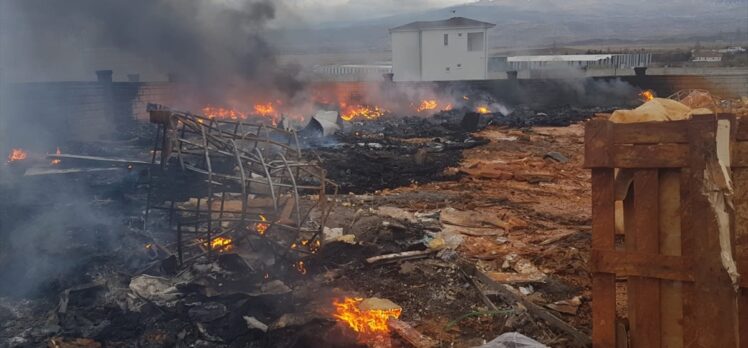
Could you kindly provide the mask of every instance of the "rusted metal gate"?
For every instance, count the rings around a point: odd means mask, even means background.
[[[696,116],[692,120],[656,123],[616,124],[603,119],[590,120],[586,126],[585,149],[585,166],[592,169],[593,233],[591,263],[593,274],[593,344],[598,347],[748,347],[748,198],[748,123],[729,115]],[[616,317],[616,300],[626,303],[627,322]],[[742,278],[728,274],[733,259]]]

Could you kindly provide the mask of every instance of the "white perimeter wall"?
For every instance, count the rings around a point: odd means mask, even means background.
[[[415,31],[409,32],[395,32],[391,33],[392,49],[392,58],[394,81],[421,81],[421,68],[420,45],[420,32]]]
[[[487,78],[486,43],[486,29],[442,29],[425,31],[421,32],[422,58],[422,81],[481,80]],[[468,33],[475,33],[483,31],[483,49],[479,51],[468,52]],[[449,34],[448,45],[444,46],[444,34]]]

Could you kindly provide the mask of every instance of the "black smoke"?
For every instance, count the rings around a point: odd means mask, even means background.
[[[199,91],[213,98],[220,98],[229,91],[255,89],[272,90],[291,98],[304,87],[298,78],[299,68],[278,63],[275,49],[264,37],[269,22],[276,17],[276,5],[270,0],[80,0],[9,0],[14,19],[14,31],[25,39],[12,41],[9,48],[27,50],[33,64],[43,65],[50,64],[61,70],[77,63],[63,60],[65,56],[54,50],[76,49],[121,52],[153,67],[164,74],[175,74],[179,80],[200,87]],[[52,41],[63,41],[77,47],[65,47]]]

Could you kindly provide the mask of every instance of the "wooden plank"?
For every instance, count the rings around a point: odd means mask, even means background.
[[[585,168],[602,167],[612,167],[610,152],[611,127],[612,123],[606,120],[600,119],[592,119],[585,124]]]
[[[631,243],[627,243],[627,251],[634,251],[649,254],[659,254],[659,178],[657,169],[639,169],[634,174],[634,227],[632,232],[635,237]],[[660,300],[660,286],[658,279],[631,276],[628,282],[629,295],[628,300],[628,310],[631,329],[631,341],[633,347],[648,346],[660,347],[661,337]]]
[[[736,140],[741,141],[748,141],[748,119],[741,119],[737,124],[736,136]]]
[[[390,328],[415,348],[434,348],[439,346],[439,342],[421,333],[408,324],[393,317],[390,317],[387,321],[388,328]]]
[[[736,260],[738,265],[738,272],[742,275],[741,279],[745,280],[748,276],[748,168],[733,168],[734,197],[735,215],[734,223],[735,225],[735,243],[734,247]],[[740,343],[744,346],[748,345],[748,289],[741,289],[738,300]],[[746,129],[748,129],[748,120],[745,121]],[[736,159],[733,155],[733,161]]]
[[[690,227],[696,217],[691,215],[694,211],[691,205],[690,182],[691,173],[689,168],[683,168],[681,171],[680,187],[681,209],[681,253],[685,255],[693,255],[696,247],[693,234],[695,231]],[[683,283],[682,287],[683,313],[683,338],[684,346],[688,346],[692,342],[696,342],[696,329],[698,322],[694,316],[695,312],[695,307],[699,305],[696,297],[693,283]],[[693,269],[693,262],[690,260],[684,260],[689,271]]]
[[[112,158],[92,156],[77,155],[67,154],[47,154],[46,157],[50,159],[65,160],[70,160],[98,162],[102,162],[106,163],[128,165],[128,164],[139,165],[151,165],[150,162],[138,160],[122,158]]]
[[[689,125],[690,154],[689,165],[689,199],[686,214],[691,216],[685,226],[692,241],[688,251],[684,246],[683,253],[690,252],[693,256],[691,267],[695,281],[689,293],[684,293],[691,299],[684,299],[684,316],[694,322],[688,324],[684,323],[684,330],[687,334],[683,344],[688,347],[738,347],[737,299],[730,280],[721,263],[719,236],[718,228],[710,203],[702,193],[704,186],[704,174],[707,162],[716,158],[716,119],[712,117],[694,117]]]
[[[688,143],[687,132],[687,121],[674,121],[672,122],[653,122],[641,123],[619,124],[613,124],[612,129],[612,144],[645,144],[668,143]]]
[[[611,162],[614,167],[619,168],[678,168],[687,166],[688,162],[688,145],[682,144],[665,144],[643,145],[619,145],[611,145]]]
[[[676,257],[681,255],[680,182],[680,172],[676,170],[661,170],[659,184],[659,217],[660,253],[666,257]],[[683,347],[683,329],[682,324],[683,314],[682,281],[661,280],[661,315],[662,347]],[[680,266],[684,265],[681,259]]]
[[[509,285],[500,284],[494,281],[484,273],[480,271],[472,264],[463,261],[460,265],[463,271],[468,275],[476,277],[489,288],[495,291],[496,295],[500,297],[503,302],[512,306],[516,305],[520,305],[526,308],[529,314],[544,321],[551,327],[569,336],[572,340],[571,345],[578,347],[589,347],[592,343],[590,337],[583,333],[573,326],[553,314],[544,308],[531,301]]]
[[[615,212],[614,169],[592,169],[592,230],[592,248],[600,250],[613,250],[615,246]],[[592,276],[592,322],[593,326],[592,335],[593,345],[597,347],[615,347],[616,337],[615,323],[616,319],[616,293],[615,274],[595,272]]]
[[[693,281],[693,279],[689,274],[686,266],[687,262],[685,258],[680,256],[658,255],[649,253],[622,251],[596,250],[594,248],[591,252],[592,272],[614,273],[619,277],[641,277],[663,279],[678,281]]]
[[[732,161],[731,168],[743,168],[748,167],[748,141],[737,141],[732,146]],[[748,121],[744,122],[748,124]]]

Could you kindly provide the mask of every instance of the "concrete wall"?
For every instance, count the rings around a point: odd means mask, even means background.
[[[447,30],[430,30],[421,32],[421,41],[422,81],[445,81],[468,80],[481,80],[487,77],[486,39],[487,35],[485,29],[451,29]],[[479,51],[468,51],[468,33],[476,33],[483,32],[483,49]],[[444,35],[448,35],[448,44],[444,46]]]
[[[174,88],[170,83],[106,82],[50,82],[48,83],[25,83],[8,85],[9,96],[2,106],[8,127],[6,138],[1,140],[0,145],[32,148],[36,146],[50,148],[72,142],[82,142],[120,139],[125,136],[120,131],[132,126],[135,119],[147,120],[146,103],[163,103],[168,105],[174,98]]]
[[[391,34],[392,46],[392,56],[394,81],[421,81],[420,31],[410,31],[408,32],[394,32]]]

